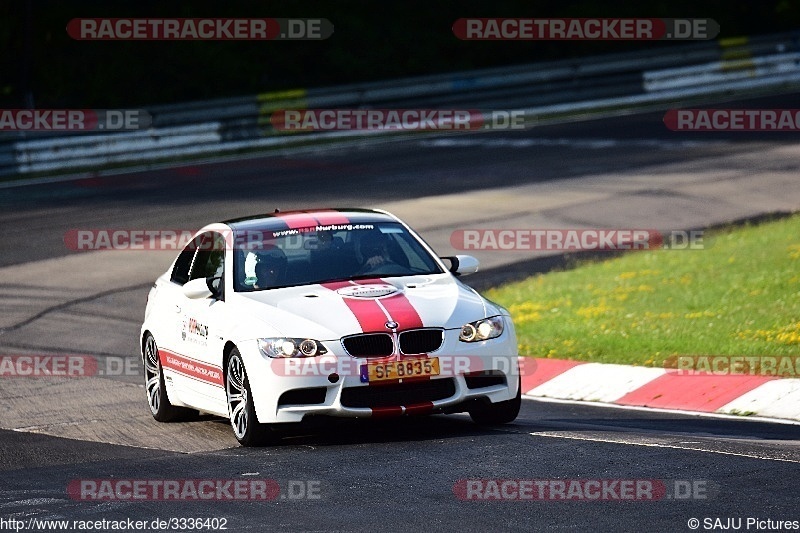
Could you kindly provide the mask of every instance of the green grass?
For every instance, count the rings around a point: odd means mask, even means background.
[[[544,274],[486,291],[486,296],[509,309],[515,321],[521,355],[661,367],[667,357],[678,355],[800,355],[800,214],[777,221],[707,233],[705,250],[659,250],[635,252],[602,262],[582,263],[572,270]]]

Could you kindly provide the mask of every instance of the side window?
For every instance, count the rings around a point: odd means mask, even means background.
[[[188,243],[178,257],[173,268],[171,276],[171,281],[180,285],[184,285],[189,279],[190,268],[199,242],[199,237]]]
[[[200,235],[199,247],[192,266],[190,279],[205,278],[212,277],[223,276],[224,262],[224,256],[226,244],[224,237],[218,233],[213,232]]]

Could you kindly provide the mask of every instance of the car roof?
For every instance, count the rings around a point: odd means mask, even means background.
[[[222,222],[236,231],[244,231],[250,229],[280,229],[337,225],[390,222],[399,222],[394,216],[388,213],[376,210],[356,208],[339,208],[337,209],[326,209],[283,211],[238,218],[227,220]]]

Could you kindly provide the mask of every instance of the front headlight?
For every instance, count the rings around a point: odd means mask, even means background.
[[[313,357],[327,353],[325,347],[318,341],[312,339],[294,338],[262,338],[257,340],[259,349],[263,355],[272,358],[305,357]]]
[[[477,342],[498,337],[503,333],[504,327],[504,322],[502,316],[495,316],[465,324],[461,329],[459,340],[465,342]]]

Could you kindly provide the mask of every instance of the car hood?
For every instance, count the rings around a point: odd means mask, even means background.
[[[394,321],[398,331],[423,327],[459,328],[466,323],[497,314],[506,314],[505,310],[483,298],[449,274],[413,276],[340,282],[265,290],[248,293],[239,293],[242,299],[240,308],[248,320],[256,319],[274,332],[265,334],[292,337],[311,337],[320,340],[332,340],[348,335],[364,332],[387,332]]]

